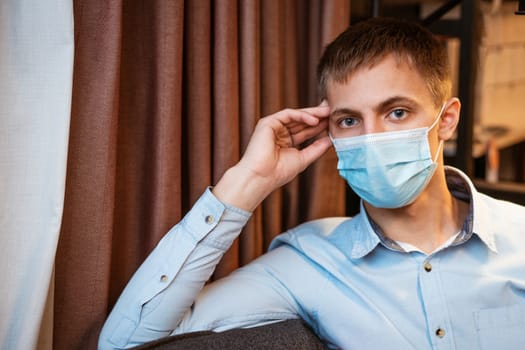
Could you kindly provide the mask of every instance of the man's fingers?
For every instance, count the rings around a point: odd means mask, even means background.
[[[302,170],[303,170],[320,157],[332,146],[332,143],[328,136],[323,136],[312,143],[300,151],[301,152],[303,165]]]
[[[323,117],[328,115],[329,109],[327,106],[320,106],[303,109],[286,109],[261,119],[257,126],[258,134],[263,135],[271,129],[274,134],[274,140],[277,146],[282,147],[297,147],[307,140],[313,138],[318,135],[324,130],[326,130],[328,121]]]
[[[269,116],[276,119],[285,125],[292,123],[305,123],[309,125],[315,125],[319,122],[320,118],[326,118],[329,114],[329,108],[326,106],[319,106],[302,109],[286,109]]]
[[[290,133],[291,138],[292,136],[293,145],[297,146],[301,144],[309,139],[313,138],[319,135],[326,130],[327,126],[327,120],[322,120],[318,125],[302,129],[294,133]]]
[[[315,116],[319,118],[324,118],[329,116],[329,112],[330,110],[328,104],[324,101],[318,106],[314,107],[310,107],[301,109],[303,111],[307,113]]]

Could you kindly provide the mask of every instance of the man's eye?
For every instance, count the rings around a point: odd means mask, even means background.
[[[356,119],[351,117],[346,117],[342,119],[341,119],[339,123],[340,127],[345,128],[349,128],[355,126],[357,123]]]
[[[406,117],[407,113],[407,111],[403,109],[395,109],[389,114],[395,119],[402,119]]]

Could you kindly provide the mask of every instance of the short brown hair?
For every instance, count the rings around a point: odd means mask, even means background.
[[[327,46],[322,56],[317,69],[320,96],[326,98],[328,81],[344,83],[355,70],[366,66],[371,67],[389,54],[393,54],[399,57],[406,58],[418,71],[427,82],[427,86],[436,106],[440,105],[451,93],[450,70],[446,45],[425,28],[417,24],[390,18],[373,18],[351,26]]]

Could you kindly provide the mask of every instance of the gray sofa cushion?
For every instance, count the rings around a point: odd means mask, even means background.
[[[207,350],[218,349],[241,350],[251,349],[258,350],[266,349],[287,350],[291,349],[298,350],[317,350],[326,349],[321,341],[303,321],[299,319],[283,321],[263,326],[243,329],[234,329],[218,333],[209,331],[196,332],[162,338],[156,341],[144,344],[133,349],[178,350]]]

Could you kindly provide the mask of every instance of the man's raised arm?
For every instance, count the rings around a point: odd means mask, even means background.
[[[207,190],[183,219],[167,233],[147,259],[136,272],[122,293],[103,327],[99,341],[99,349],[126,348],[147,342],[170,334],[179,324],[220,260],[247,222],[252,211],[274,190],[290,181],[327,150],[332,144],[326,135],[327,119],[329,108],[325,105],[299,110],[287,109],[261,119],[258,123],[243,156],[239,162],[227,171],[212,190]],[[314,140],[301,150],[300,145],[310,140]]]

